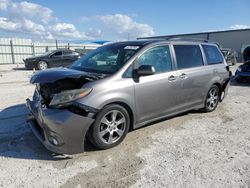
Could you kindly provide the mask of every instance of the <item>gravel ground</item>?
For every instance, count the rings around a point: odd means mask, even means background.
[[[35,138],[25,122],[27,111],[24,104],[26,98],[32,95],[34,88],[28,81],[33,73],[22,68],[15,69],[14,65],[0,65],[0,187],[118,187],[243,187],[250,187],[250,84],[237,84],[232,80],[228,95],[213,113],[202,113],[194,111],[177,116],[134,131],[130,132],[122,144],[109,150],[97,150],[90,145],[84,153],[70,156],[53,154],[45,149]],[[231,68],[235,70],[236,66]]]

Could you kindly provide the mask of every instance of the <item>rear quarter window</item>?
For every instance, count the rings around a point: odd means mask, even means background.
[[[219,64],[223,63],[224,59],[218,48],[216,46],[208,45],[202,45],[203,49],[204,50],[207,62],[208,65]]]

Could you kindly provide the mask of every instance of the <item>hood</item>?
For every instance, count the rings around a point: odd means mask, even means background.
[[[99,78],[98,77],[98,75],[90,74],[85,72],[72,69],[66,68],[53,68],[41,71],[40,71],[33,75],[30,80],[30,83],[34,84],[35,83],[52,83],[58,80],[66,78],[79,78],[83,76],[95,79]]]
[[[33,60],[34,59],[46,57],[48,55],[37,55],[39,56],[34,56],[26,58],[26,60]]]

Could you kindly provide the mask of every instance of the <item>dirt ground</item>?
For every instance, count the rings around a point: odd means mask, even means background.
[[[34,86],[29,84],[29,79],[33,73],[22,68],[15,69],[14,65],[0,65],[0,187],[78,187],[155,187],[250,187],[250,84],[238,84],[232,79],[227,97],[213,113],[202,113],[194,111],[156,123],[152,125],[130,132],[122,144],[109,150],[98,150],[90,146],[85,153],[70,156],[53,154],[45,149],[32,134],[25,121],[26,116],[28,112],[24,104],[26,98],[32,96]]]

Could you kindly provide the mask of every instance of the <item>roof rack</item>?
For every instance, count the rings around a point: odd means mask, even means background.
[[[151,38],[147,39],[143,38],[137,38],[137,40],[157,40],[155,41],[159,40],[157,41],[161,40],[176,41],[196,42],[212,43],[217,45],[217,46],[221,48],[221,47],[220,43],[217,42],[204,39],[194,38],[188,38],[172,37],[163,37],[159,38]]]
[[[182,38],[172,37],[168,37],[170,38],[165,38],[165,40],[174,41],[187,41],[196,42],[194,41],[201,42],[207,42],[205,43],[209,42],[209,41],[205,39],[193,38]]]
[[[222,47],[220,44],[220,43],[214,41],[210,41],[205,39],[191,38],[183,38],[169,37],[170,38],[166,38],[165,40],[174,41],[183,41],[198,42],[202,42],[209,43],[207,42],[215,44],[220,48]]]
[[[209,41],[205,39],[193,38],[188,38],[172,37],[161,37],[157,38],[147,38],[149,39],[143,38],[137,38],[137,40],[162,40],[177,41],[189,41],[193,42],[191,41],[195,42],[193,41],[202,42],[209,42]]]

